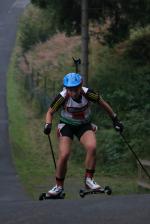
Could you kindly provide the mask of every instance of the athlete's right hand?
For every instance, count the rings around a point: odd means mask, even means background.
[[[44,134],[49,135],[51,131],[51,125],[52,127],[51,123],[46,123],[44,127]]]

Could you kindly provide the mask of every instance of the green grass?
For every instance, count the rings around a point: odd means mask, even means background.
[[[32,110],[29,105],[24,98],[22,94],[22,90],[16,78],[16,74],[18,74],[18,70],[16,68],[16,53],[14,53],[12,59],[11,64],[9,68],[8,77],[7,93],[9,116],[9,129],[12,148],[13,159],[14,159],[17,171],[21,178],[21,180],[25,187],[28,192],[32,195],[33,191],[33,186],[44,181],[43,175],[50,175],[51,170],[48,163],[48,156],[48,145],[46,145],[45,137],[42,132],[42,121],[36,119]],[[42,149],[44,146],[46,150],[43,153]]]

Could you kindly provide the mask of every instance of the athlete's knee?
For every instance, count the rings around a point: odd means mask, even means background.
[[[59,154],[59,158],[63,161],[67,161],[69,159],[70,153],[71,152],[62,152]]]
[[[96,153],[96,145],[94,144],[88,144],[86,147],[87,152],[92,155],[95,155]]]

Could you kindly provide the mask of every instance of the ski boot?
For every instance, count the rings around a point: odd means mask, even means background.
[[[85,189],[81,189],[79,193],[82,198],[86,195],[91,194],[97,194],[104,193],[108,195],[110,195],[112,192],[111,188],[109,186],[105,186],[104,188],[96,183],[93,178],[91,178],[87,177],[85,180]]]
[[[39,197],[39,200],[54,199],[64,199],[65,198],[65,194],[63,188],[60,186],[56,186],[58,185],[55,186],[50,190],[46,193],[42,193]]]

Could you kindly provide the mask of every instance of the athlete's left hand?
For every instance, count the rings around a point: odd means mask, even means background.
[[[113,125],[116,131],[117,131],[121,133],[123,132],[124,126],[122,122],[120,121],[119,120],[116,115],[113,119]]]
[[[44,127],[44,134],[49,135],[51,131],[51,125],[52,127],[51,123],[46,123]]]

